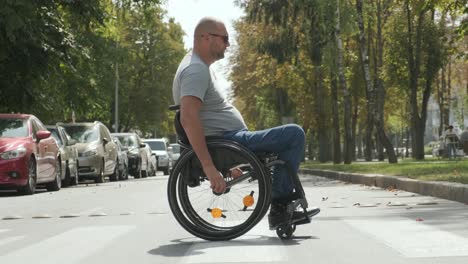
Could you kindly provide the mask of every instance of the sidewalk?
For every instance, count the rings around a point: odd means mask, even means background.
[[[386,189],[398,189],[429,196],[441,198],[468,204],[468,184],[455,183],[439,181],[424,181],[412,179],[404,177],[391,176],[376,174],[362,174],[343,172],[339,172],[328,170],[306,169],[299,169],[299,174],[324,177],[356,184],[360,184],[380,187]]]

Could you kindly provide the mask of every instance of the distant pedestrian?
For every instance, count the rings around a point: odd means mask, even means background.
[[[452,158],[450,157],[455,156],[456,158],[457,146],[458,142],[459,144],[459,139],[457,135],[454,130],[454,128],[451,124],[445,132],[445,141],[447,148],[446,147],[448,159],[449,158]]]
[[[468,127],[467,125],[462,133],[461,132],[460,139],[461,143],[463,147],[464,152],[467,156],[468,154]]]

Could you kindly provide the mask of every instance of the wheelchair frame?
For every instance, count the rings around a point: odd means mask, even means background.
[[[216,167],[226,180],[226,191],[222,194],[211,192],[215,196],[222,196],[227,194],[237,185],[247,182],[257,181],[259,185],[257,204],[251,215],[242,224],[232,227],[220,227],[206,221],[196,212],[187,195],[188,189],[199,186],[201,181],[207,180],[196,155],[189,143],[184,130],[180,122],[180,116],[179,105],[168,108],[172,110],[177,110],[174,123],[181,147],[181,154],[169,176],[168,187],[168,199],[172,213],[181,226],[192,234],[206,240],[229,240],[241,236],[255,226],[265,216],[271,202],[271,175],[273,166],[286,166],[294,186],[294,195],[295,199],[288,204],[287,208],[290,218],[286,223],[280,225],[276,230],[277,235],[282,239],[290,239],[296,228],[296,225],[310,223],[310,218],[307,214],[308,205],[302,185],[297,174],[287,162],[277,159],[273,153],[254,153],[246,147],[235,141],[218,138],[207,137],[207,146]],[[234,179],[228,179],[226,170],[239,163],[244,159],[253,170],[249,171]],[[291,222],[293,213],[298,208],[303,208],[305,219],[296,223]],[[223,211],[217,208],[207,209],[211,214],[222,214],[218,217],[224,216]],[[254,191],[251,191],[252,201]],[[251,199],[245,195],[244,199]]]

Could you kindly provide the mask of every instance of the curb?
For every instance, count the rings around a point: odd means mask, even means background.
[[[313,169],[299,169],[299,174],[318,176],[356,184],[361,184],[369,186],[374,186],[386,189],[389,188],[394,188],[423,195],[436,197],[468,204],[468,184],[455,183],[440,181],[422,181],[404,177],[380,175],[381,174],[361,174]]]

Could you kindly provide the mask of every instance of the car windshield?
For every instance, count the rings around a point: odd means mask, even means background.
[[[78,142],[83,143],[88,143],[99,140],[99,133],[97,128],[93,126],[76,125],[74,126],[69,126],[65,127],[66,130],[69,135]]]
[[[0,137],[27,137],[28,135],[28,130],[27,121],[23,119],[18,119],[14,118],[16,119],[0,119]]]
[[[135,135],[124,135],[122,136],[116,136],[119,140],[121,144],[125,147],[130,148],[138,148],[139,145],[138,144],[137,139]]]
[[[180,153],[180,145],[174,144],[176,145],[171,145],[172,147],[172,152],[175,153]]]
[[[149,142],[144,142],[148,144],[153,151],[164,151],[166,150],[164,142],[158,141],[147,141]]]

